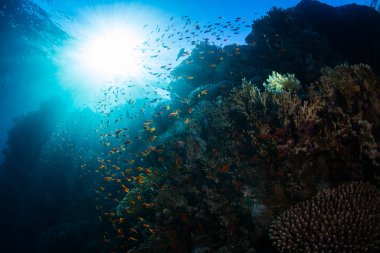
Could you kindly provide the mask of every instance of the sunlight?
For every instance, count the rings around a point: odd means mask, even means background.
[[[133,4],[116,4],[114,5],[102,5],[86,9],[77,14],[77,18],[63,22],[63,28],[68,32],[70,36],[61,48],[55,60],[59,68],[59,75],[62,86],[70,91],[76,104],[92,107],[104,95],[104,91],[112,87],[122,88],[124,92],[135,99],[143,96],[146,97],[145,90],[147,84],[157,83],[157,78],[147,73],[153,68],[151,54],[144,47],[144,43],[150,36],[149,32],[144,28],[144,24],[158,24],[168,18],[163,13],[150,7]],[[155,64],[164,64],[158,60]],[[151,46],[150,51],[155,49]]]
[[[118,82],[141,77],[144,73],[142,64],[143,58],[143,54],[138,50],[138,46],[143,42],[144,35],[139,21],[143,15],[147,15],[149,13],[132,11],[130,8],[123,8],[117,7],[111,8],[99,7],[96,9],[86,11],[82,18],[75,23],[74,22],[69,29],[73,38],[69,40],[63,52],[63,58],[65,61],[65,74],[72,77],[80,80],[82,84],[87,84],[91,87],[105,87]]]
[[[115,28],[111,28],[106,31],[99,31],[92,37],[88,38],[88,40],[83,42],[79,51],[78,58],[79,68],[83,70],[87,74],[96,76],[99,80],[109,81],[115,78],[125,78],[141,74],[142,69],[141,66],[141,56],[135,47],[140,43],[125,27],[117,27]]]

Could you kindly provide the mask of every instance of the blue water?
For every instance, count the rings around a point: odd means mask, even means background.
[[[120,186],[115,178],[127,178],[119,170],[135,169],[137,178],[140,168],[149,176],[153,169],[151,157],[153,152],[156,159],[174,159],[173,167],[180,166],[180,158],[158,152],[162,147],[157,143],[170,143],[179,156],[186,156],[184,135],[192,109],[203,97],[213,99],[221,95],[208,84],[213,83],[224,86],[219,81],[227,81],[227,94],[245,72],[239,61],[246,63],[251,60],[242,58],[230,65],[236,69],[223,68],[212,74],[215,62],[189,70],[186,61],[194,50],[200,54],[211,54],[219,56],[217,64],[224,64],[227,60],[220,49],[231,44],[232,54],[244,56],[246,51],[238,48],[247,44],[245,40],[251,29],[252,22],[264,16],[273,7],[289,8],[296,5],[299,1],[257,1],[247,0],[225,1],[151,1],[71,0],[67,1],[47,0],[34,1],[20,0],[1,0],[0,5],[0,151],[0,194],[2,201],[0,216],[0,252],[125,252],[151,237],[139,227],[146,226],[145,217],[135,217],[139,233],[117,231],[118,227],[114,222],[124,222],[124,216],[117,214],[117,206],[126,194],[125,187],[132,193],[133,189],[128,180]],[[334,7],[353,3],[368,6],[370,1],[353,1],[333,0],[322,2]],[[207,52],[194,48],[206,40],[209,44]],[[186,252],[172,240],[172,252]],[[212,75],[194,85],[198,74]],[[136,193],[151,202],[150,192]],[[195,246],[191,252],[212,252]],[[148,217],[165,213],[153,214],[149,210],[142,213]],[[126,37],[115,35],[118,31],[127,31]],[[102,171],[102,165],[112,167],[113,171]],[[252,213],[264,212],[261,204]],[[205,119],[203,124],[213,124],[212,119]],[[116,39],[124,43],[119,50]],[[110,177],[113,184],[103,186]],[[205,192],[212,186],[201,185]],[[119,221],[112,220],[114,215],[118,215]],[[272,73],[267,68],[260,73]],[[230,71],[231,81],[225,77]],[[112,41],[103,41],[109,35]],[[165,233],[178,233],[178,231],[165,231]],[[122,49],[127,43],[129,50]],[[186,224],[186,213],[182,217]],[[124,59],[116,56],[125,55]]]
[[[0,126],[0,145],[4,147],[7,138],[6,134],[13,124],[13,118],[23,115],[29,111],[37,109],[40,102],[55,94],[63,96],[70,101],[76,94],[65,93],[62,87],[68,84],[62,84],[58,77],[60,70],[54,62],[56,52],[51,50],[40,52],[39,48],[48,48],[58,46],[65,41],[74,28],[83,18],[82,13],[96,9],[104,9],[108,10],[114,6],[124,2],[114,1],[34,1],[29,3],[44,12],[47,18],[42,17],[33,10],[27,11],[22,9],[23,1],[5,1],[2,8],[2,24],[16,28],[10,31],[6,27],[2,28],[4,37],[1,48],[5,55],[1,60],[2,70],[2,78],[0,87],[2,122]],[[249,1],[228,1],[224,2],[202,1],[192,1],[179,4],[175,1],[165,1],[161,3],[153,3],[149,1],[135,1],[130,5],[136,5],[144,9],[152,9],[163,16],[162,22],[167,22],[170,17],[174,16],[178,18],[186,15],[205,24],[209,21],[221,16],[228,20],[232,20],[237,17],[243,17],[251,21],[261,16],[273,6],[286,8],[294,5],[298,1],[267,1],[253,4]],[[340,5],[354,3],[368,5],[370,1],[322,1],[332,5]],[[244,43],[244,39],[249,30],[249,29],[232,38],[232,42]],[[59,31],[51,31],[57,28]],[[178,52],[172,52],[174,56]],[[146,24],[142,21],[140,25]],[[154,23],[154,19],[149,21]],[[31,23],[35,21],[37,24]]]

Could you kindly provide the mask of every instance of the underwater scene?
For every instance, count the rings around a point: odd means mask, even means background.
[[[380,0],[351,1],[347,0],[266,0],[205,1],[145,0],[128,1],[100,0],[0,0],[0,253],[217,253],[380,252]]]

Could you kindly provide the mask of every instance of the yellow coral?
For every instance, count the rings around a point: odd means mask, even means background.
[[[284,75],[281,74],[275,71],[273,71],[264,84],[264,87],[269,91],[278,92],[287,91],[291,92],[293,91],[297,91],[301,88],[300,81],[296,78],[294,74],[290,74],[288,73]]]

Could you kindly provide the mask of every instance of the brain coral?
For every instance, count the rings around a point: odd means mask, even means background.
[[[272,224],[270,230],[270,237],[274,244],[280,252],[373,252],[379,249],[380,243],[380,191],[375,187],[367,183],[357,182],[344,184],[334,189],[330,189],[319,192],[316,196],[309,200],[301,202],[290,208],[278,217]]]

